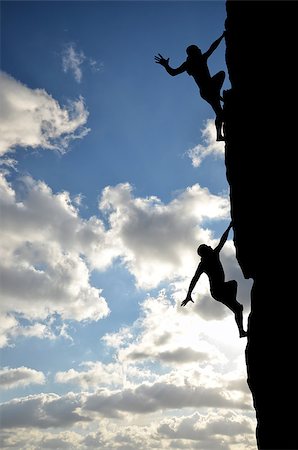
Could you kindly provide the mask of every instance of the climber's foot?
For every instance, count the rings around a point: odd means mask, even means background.
[[[244,331],[244,330],[240,332],[240,338],[245,337],[248,335],[246,331]]]
[[[221,135],[217,137],[216,141],[225,141],[225,140],[224,136]]]

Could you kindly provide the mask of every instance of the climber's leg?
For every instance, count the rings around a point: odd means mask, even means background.
[[[229,308],[234,313],[235,319],[239,332],[240,338],[247,336],[247,332],[243,329],[243,306],[238,302],[236,298],[237,292],[237,282],[234,280],[230,280],[232,281],[225,282],[223,287],[222,294],[219,300]]]

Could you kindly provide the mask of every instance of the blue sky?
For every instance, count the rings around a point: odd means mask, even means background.
[[[2,251],[1,366],[0,375],[4,449],[13,446],[20,449],[65,448],[154,449],[158,438],[160,448],[216,449],[254,449],[254,413],[245,381],[244,340],[239,339],[233,318],[225,308],[210,298],[207,278],[202,277],[194,294],[197,303],[182,310],[180,306],[197,263],[196,248],[202,240],[214,245],[230,221],[228,187],[225,175],[224,144],[215,142],[214,114],[210,106],[201,99],[193,79],[185,74],[172,78],[154,60],[154,55],[161,52],[175,68],[186,59],[186,46],[196,43],[204,52],[223,31],[226,12],[224,2],[148,2],[144,1],[41,2],[1,2],[1,193]],[[249,312],[250,280],[244,280],[236,261],[231,232],[221,256],[228,277],[238,280],[238,300],[245,306],[245,320]],[[224,40],[208,61],[211,74],[226,70],[224,89],[229,89]]]

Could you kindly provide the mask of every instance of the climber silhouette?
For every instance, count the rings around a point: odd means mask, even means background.
[[[209,278],[210,286],[210,291],[213,298],[227,306],[231,310],[235,313],[235,320],[238,327],[240,338],[247,336],[247,332],[244,331],[243,326],[243,306],[236,300],[237,288],[237,282],[233,280],[226,282],[223,267],[220,261],[219,254],[227,239],[230,230],[232,226],[232,222],[223,234],[217,247],[213,249],[209,246],[205,244],[199,245],[197,252],[201,257],[201,261],[199,264],[194,276],[191,281],[186,299],[181,304],[181,306],[185,306],[190,300],[194,303],[191,297],[192,292],[201,275],[205,272]]]
[[[193,77],[199,88],[201,97],[209,103],[213,109],[216,115],[215,123],[217,135],[217,141],[221,141],[225,140],[221,132],[223,120],[223,112],[220,101],[224,99],[220,96],[220,91],[224,81],[225,76],[225,72],[221,71],[211,77],[207,63],[207,60],[218,46],[226,33],[224,32],[217,40],[216,39],[204,54],[196,45],[191,45],[185,50],[188,56],[185,62],[177,68],[173,68],[169,66],[169,58],[165,59],[160,53],[155,58],[155,62],[162,65],[171,76],[175,76],[184,72]]]

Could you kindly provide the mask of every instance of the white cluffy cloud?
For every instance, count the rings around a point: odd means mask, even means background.
[[[83,126],[87,123],[88,113],[85,107],[84,102],[82,97],[74,101],[69,101],[68,105],[61,107],[57,101],[43,89],[32,89],[18,81],[4,72],[0,72],[0,96],[1,100],[0,115],[0,156],[12,150],[17,146],[34,148],[41,147],[52,150],[65,151],[71,140],[83,138],[90,130]]]
[[[12,368],[6,367],[1,369],[0,370],[0,387],[5,389],[9,389],[27,386],[27,385],[32,384],[45,384],[45,377],[43,373],[30,368],[24,367]]]
[[[214,195],[197,184],[187,189],[166,205],[155,197],[141,198],[135,197],[131,186],[127,183],[103,189],[99,204],[100,212],[106,216],[106,225],[97,217],[82,219],[76,206],[77,199],[72,200],[68,192],[55,193],[43,182],[24,177],[18,181],[19,191],[12,185],[3,172],[0,176],[0,206],[2,212],[0,246],[2,256],[0,264],[1,288],[3,299],[0,309],[2,316],[2,330],[1,345],[8,345],[7,335],[51,337],[49,325],[32,323],[21,329],[16,321],[16,314],[31,321],[43,320],[57,313],[64,320],[98,320],[106,316],[109,310],[100,290],[90,284],[91,270],[106,270],[118,258],[134,277],[137,285],[142,288],[156,288],[161,282],[183,279],[192,272],[197,262],[196,247],[199,241],[212,243],[212,232],[201,227],[205,219],[223,220],[229,216],[229,206],[227,198]],[[69,338],[64,328],[59,334]],[[165,354],[164,357],[170,359],[177,356]]]
[[[205,322],[195,314],[177,306],[161,292],[158,298],[147,298],[141,306],[141,314],[132,327],[119,329],[119,336],[106,335],[103,340],[114,349],[113,362],[106,363],[90,361],[80,364],[80,368],[56,373],[55,382],[67,385],[75,385],[76,393],[69,392],[63,395],[51,394],[37,394],[15,399],[2,404],[2,417],[3,439],[7,446],[13,442],[21,448],[23,440],[21,432],[26,427],[32,447],[41,448],[45,445],[56,448],[60,438],[62,443],[59,448],[106,448],[131,450],[135,448],[154,449],[157,441],[160,448],[182,448],[202,450],[212,449],[233,450],[253,450],[255,446],[252,402],[245,379],[245,358],[235,351],[237,344],[246,345],[232,333],[231,337],[221,335],[219,339],[225,342],[221,349],[212,344],[207,327],[211,322]],[[225,334],[231,327],[231,323],[226,323]],[[64,432],[64,427],[72,427],[72,431]],[[215,321],[214,334],[220,323]],[[156,363],[145,364],[149,359]],[[80,386],[85,392],[78,392]],[[179,416],[174,416],[179,410]]]
[[[191,159],[193,167],[199,167],[203,160],[208,156],[212,155],[222,157],[224,156],[224,142],[220,141],[216,141],[216,133],[215,124],[213,119],[208,119],[205,124],[204,128],[200,131],[202,131],[203,144],[199,144],[192,148],[186,151],[186,155]]]
[[[255,450],[255,444],[252,421],[241,414],[230,411],[224,412],[219,411],[215,413],[206,415],[195,413],[188,416],[174,416],[170,418],[164,417],[151,419],[148,423],[138,423],[135,416],[133,422],[127,424],[121,421],[113,422],[106,418],[89,425],[85,422],[84,427],[77,427],[72,431],[67,431],[56,429],[27,428],[25,437],[23,428],[11,429],[6,429],[3,434],[3,448],[33,448],[78,450],[97,449],[122,450],[133,450],[140,449],[145,450],[160,449],[215,450]]]
[[[26,336],[51,337],[49,317],[57,313],[64,319],[81,321],[86,320],[98,320],[106,316],[109,312],[108,306],[99,289],[90,284],[90,269],[87,264],[85,254],[85,246],[90,254],[100,252],[100,244],[104,240],[102,223],[94,218],[86,221],[80,218],[77,209],[72,205],[68,192],[54,194],[44,182],[37,182],[29,177],[22,179],[23,199],[17,198],[17,193],[2,174],[0,178],[0,193],[1,223],[2,229],[0,241],[1,256],[0,269],[2,302],[0,308],[2,319],[0,342],[2,346],[9,344],[8,336],[22,335]],[[20,328],[15,314],[31,321],[44,321],[47,317],[47,325],[40,323],[32,323]],[[60,330],[60,334],[66,337],[65,328]]]
[[[185,417],[186,416],[169,418],[163,420],[158,428],[158,432],[164,437],[175,439],[185,439],[193,441],[197,441],[201,443],[200,448],[210,448],[210,445],[213,435],[214,443],[218,445],[213,447],[216,449],[229,449],[229,442],[224,440],[224,438],[240,436],[244,434],[253,435],[253,428],[251,420],[232,412],[229,411],[225,413],[211,414],[204,416],[196,413],[191,416]],[[205,442],[206,447],[203,446]]]
[[[196,300],[197,312],[194,305],[190,304],[184,309],[180,305],[183,295],[176,301],[168,299],[163,289],[157,298],[149,297],[140,305],[141,309],[140,316],[125,335],[124,330],[120,328],[119,333],[106,334],[102,339],[107,345],[117,352],[117,361],[122,363],[123,367],[143,365],[149,363],[153,363],[172,370],[177,370],[179,377],[172,375],[167,379],[177,385],[184,383],[188,377],[194,385],[196,376],[189,374],[193,372],[200,372],[199,378],[200,384],[204,378],[204,385],[216,387],[229,384],[229,391],[236,390],[237,386],[231,387],[235,379],[242,379],[245,371],[245,360],[238,361],[233,354],[236,348],[241,352],[245,343],[238,336],[238,330],[232,313],[226,307],[223,316],[219,321],[216,315],[206,320],[200,310],[201,304],[201,299]],[[220,366],[224,373],[231,373],[223,384],[223,374],[215,375],[212,368],[216,366],[216,372]],[[209,297],[208,301],[215,303],[218,307],[223,306]],[[127,372],[126,381],[132,380]],[[158,376],[160,382],[163,376]]]
[[[32,427],[40,428],[69,426],[79,422],[91,422],[97,415],[107,418],[120,418],[124,419],[126,414],[139,414],[144,415],[161,411],[188,408],[201,408],[208,407],[221,409],[232,408],[239,410],[250,410],[252,406],[240,398],[236,400],[227,396],[221,388],[215,387],[193,386],[188,383],[177,385],[173,383],[163,381],[152,383],[144,383],[133,387],[116,390],[102,388],[93,393],[68,393],[61,396],[52,393],[32,395],[21,398],[17,398],[2,404],[1,423],[3,429],[7,428]]]
[[[153,413],[158,411],[171,410],[186,408],[202,408],[207,407],[216,408],[220,408],[250,409],[250,405],[243,402],[243,399],[235,400],[228,398],[220,388],[207,388],[202,386],[176,385],[171,383],[161,382],[157,382],[152,384],[143,384],[133,388],[129,388],[117,391],[109,391],[102,389],[95,393],[88,396],[83,407],[83,411],[91,411],[96,412],[104,417],[121,418],[122,413],[143,414]]]
[[[51,394],[44,394],[32,395],[25,397],[17,398],[2,404],[2,411],[1,420],[3,428],[34,427],[40,428],[57,427],[69,426],[77,422],[87,422],[91,420],[83,416],[77,411],[81,404],[80,396],[72,393],[69,393],[61,397],[58,395],[50,393]]]
[[[111,187],[105,187],[99,203],[100,210],[108,216],[110,228],[107,234],[128,268],[135,277],[137,285],[145,289],[155,287],[162,281],[175,279],[175,277],[184,276],[188,273],[194,262],[195,250],[198,242],[210,242],[212,238],[210,230],[202,229],[202,224],[205,219],[221,220],[227,218],[229,214],[229,203],[228,198],[211,194],[208,190],[197,184],[178,194],[176,198],[167,204],[162,203],[157,197],[138,198],[134,197],[132,187],[126,183]]]
[[[85,370],[79,371],[71,369],[65,372],[58,372],[55,378],[56,382],[65,384],[67,383],[81,386],[84,389],[92,388],[96,388],[103,385],[121,385],[123,382],[124,374],[123,374],[121,365],[118,363],[114,363],[104,364],[100,361],[96,362],[89,361],[87,362],[79,364],[87,369]]]
[[[118,346],[118,360],[128,363],[134,363],[149,360],[171,367],[190,367],[194,364],[199,364],[203,367],[214,362],[219,362],[223,363],[225,359],[215,346],[207,342],[200,333],[194,335],[193,330],[202,328],[199,318],[192,313],[187,314],[184,309],[179,306],[174,302],[167,299],[164,291],[161,291],[157,298],[149,297],[141,304],[142,315],[134,325],[134,331],[138,339],[122,341]],[[109,334],[102,338],[108,345],[110,341]]]

